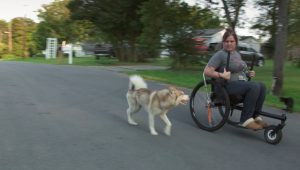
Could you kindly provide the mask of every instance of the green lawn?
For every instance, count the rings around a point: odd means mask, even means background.
[[[119,64],[118,60],[106,57],[100,57],[100,59],[98,60],[94,58],[96,57],[74,57],[73,60],[73,65],[88,66],[95,66],[108,65],[112,65]],[[32,57],[30,58],[19,58],[9,59],[9,61],[18,61],[35,63],[52,64],[64,65],[68,65],[68,59],[69,58],[65,57],[61,59],[58,58],[54,59],[46,59],[43,57]]]
[[[147,70],[142,71],[130,72],[127,74],[138,74],[144,76],[145,78],[159,81],[171,84],[174,84],[182,87],[193,88],[198,82],[202,80],[202,74],[203,68],[199,68],[199,71],[183,71],[161,70],[157,70],[153,71]],[[294,101],[294,112],[300,112],[300,88],[299,83],[300,85],[300,79],[296,76],[300,74],[300,69],[293,66],[290,62],[286,62],[285,65],[284,76],[283,96],[293,97]],[[264,82],[267,87],[268,92],[267,93],[267,97],[265,103],[266,105],[280,108],[284,108],[284,104],[280,102],[278,97],[271,95],[270,88],[271,90],[273,66],[273,61],[267,60],[263,67],[255,67],[256,77],[251,80],[256,81]]]

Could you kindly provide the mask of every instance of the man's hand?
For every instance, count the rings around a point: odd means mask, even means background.
[[[251,70],[250,72],[249,70],[249,77],[252,77],[250,78],[255,77],[255,71]]]
[[[220,73],[220,77],[226,80],[229,80],[231,76],[231,72],[226,70],[226,68],[224,68],[224,72],[222,73]]]

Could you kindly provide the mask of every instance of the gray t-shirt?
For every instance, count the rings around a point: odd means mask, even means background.
[[[234,51],[230,53],[229,70],[226,70],[231,72],[231,77],[229,81],[236,81],[238,80],[247,81],[246,71],[247,69],[247,64],[241,59],[241,55],[236,51]],[[207,65],[216,68],[216,71],[221,72],[223,72],[226,67],[227,61],[228,52],[222,49],[213,55],[211,59],[209,60]]]

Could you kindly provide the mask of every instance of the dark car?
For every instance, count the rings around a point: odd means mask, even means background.
[[[241,45],[239,43],[238,47],[238,50],[240,53],[243,60],[247,62],[246,63],[250,66],[254,61],[254,66],[263,66],[264,64],[264,58],[263,54],[262,54],[258,52],[252,48],[250,47],[245,46],[247,45]]]
[[[94,47],[94,53],[98,59],[101,55],[104,56],[115,57],[115,53],[112,45],[110,44],[96,44]]]

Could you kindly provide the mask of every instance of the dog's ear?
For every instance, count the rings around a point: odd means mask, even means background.
[[[168,89],[171,95],[177,95],[175,94],[176,88],[174,86],[168,86]]]
[[[168,89],[173,92],[176,91],[176,87],[172,86],[168,86]]]
[[[178,97],[182,95],[184,95],[184,92],[173,86],[169,86],[168,88],[170,92],[171,95],[176,95],[174,96]]]

